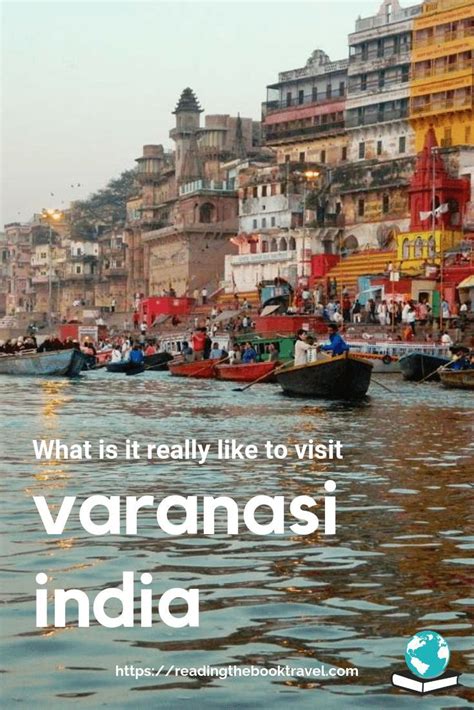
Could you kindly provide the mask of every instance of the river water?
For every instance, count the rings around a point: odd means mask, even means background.
[[[463,686],[423,698],[423,708],[472,707],[474,692],[472,628],[468,620],[472,605],[472,476],[473,472],[472,394],[445,390],[435,384],[416,386],[392,377],[380,378],[394,390],[392,394],[372,384],[368,401],[355,405],[285,399],[276,385],[259,385],[243,393],[233,391],[234,384],[174,379],[164,372],[127,377],[96,370],[75,381],[2,378],[2,500],[4,535],[1,551],[3,576],[3,640],[9,651],[2,653],[4,707],[56,708],[79,707],[200,708],[411,708],[420,698],[391,688],[391,672],[403,670],[405,644],[418,629],[433,628],[445,637],[451,650],[450,669],[462,672]],[[319,500],[328,477],[337,481],[337,535],[298,536],[288,530],[282,535],[257,536],[243,528],[238,536],[227,536],[219,525],[215,535],[167,536],[158,526],[152,510],[141,511],[138,536],[93,536],[83,530],[74,511],[63,536],[47,536],[31,496],[45,496],[55,515],[64,496],[119,495],[153,495],[157,501],[169,495],[228,495],[242,506],[255,495],[312,496]],[[102,589],[120,585],[123,570],[152,573],[154,602],[170,587],[200,588],[200,627],[173,629],[154,616],[153,628],[135,627],[110,629],[91,621],[91,628],[35,628],[35,575],[46,571],[50,596],[54,588],[80,588],[92,598]],[[208,444],[225,437],[261,446],[268,440],[289,445],[309,439],[343,441],[343,461],[314,462],[295,459],[221,462],[212,459],[200,467],[193,462],[109,461],[36,461],[31,439],[60,439],[70,444],[89,439],[95,448],[100,438],[120,444],[128,437],[142,442],[179,443],[189,436]],[[242,677],[238,678],[116,677],[116,666],[141,668],[227,666],[358,668],[359,678]]]

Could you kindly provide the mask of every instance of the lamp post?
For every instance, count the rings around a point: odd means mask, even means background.
[[[303,237],[302,260],[302,271],[301,275],[303,279],[306,277],[306,236],[307,232],[306,221],[306,201],[308,189],[307,188],[308,184],[319,178],[321,174],[320,171],[314,170],[307,170],[303,172],[295,172],[294,174],[302,177],[303,185]]]
[[[49,228],[48,251],[48,327],[50,327],[52,322],[51,314],[52,300],[52,234],[53,236],[52,224],[61,220],[64,215],[59,209],[43,209],[41,213],[41,218],[47,223]]]

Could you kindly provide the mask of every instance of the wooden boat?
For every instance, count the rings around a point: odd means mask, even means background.
[[[75,377],[79,375],[84,365],[85,357],[80,351],[73,349],[68,350],[48,351],[40,353],[29,351],[22,353],[0,356],[0,374],[13,375],[38,376],[60,376]]]
[[[449,388],[474,390],[474,369],[454,370],[447,368],[443,368],[439,371],[439,375],[442,385]]]
[[[121,362],[114,362],[107,363],[105,367],[108,372],[119,373],[128,373],[135,370],[139,372],[145,369],[150,370],[162,370],[167,368],[167,364],[172,358],[172,354],[160,352],[149,356],[145,356],[143,365],[140,370],[137,366],[127,361]]]
[[[372,370],[372,365],[365,360],[347,354],[339,356],[320,360],[303,365],[289,368],[278,373],[276,377],[285,394],[306,397],[319,397],[346,400],[359,399],[364,397],[369,387]]]
[[[438,369],[449,362],[449,358],[435,355],[418,352],[412,352],[400,358],[399,365],[404,379],[411,381],[420,381],[424,379],[429,380],[439,380]]]
[[[216,375],[216,367],[219,361],[217,360],[201,360],[200,361],[173,363],[168,363],[168,369],[173,376],[199,378],[214,378]]]
[[[268,362],[241,364],[224,364],[216,366],[216,373],[217,379],[224,380],[228,380],[242,382],[252,382],[260,378],[264,378],[260,382],[276,381],[273,372],[279,363],[266,361]]]

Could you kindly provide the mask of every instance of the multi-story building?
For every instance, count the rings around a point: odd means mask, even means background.
[[[232,158],[254,153],[259,140],[258,125],[249,119],[225,115],[207,116],[202,127],[200,119],[201,108],[192,90],[187,88],[182,93],[175,110],[176,124],[169,134],[176,145],[174,157],[166,154],[161,146],[149,145],[144,147],[143,156],[137,160],[140,194],[128,204],[128,218],[126,226],[126,236],[128,247],[128,266],[134,270],[128,285],[136,292],[151,295],[173,287],[178,295],[191,294],[205,286],[211,291],[218,285],[224,271],[224,256],[236,250],[229,238],[236,234],[238,206],[235,186],[222,165]]]
[[[34,289],[31,282],[32,229],[32,224],[9,223],[5,225],[6,245],[6,286],[5,308],[7,316],[34,310]]]
[[[274,165],[253,162],[239,171],[239,234],[234,241],[240,250],[236,256],[226,256],[225,285],[227,292],[248,293],[257,290],[259,284],[283,278],[294,288],[307,281],[311,270],[311,255],[316,252],[332,252],[332,239],[321,241],[321,222],[329,217],[303,208],[311,187],[304,181],[304,174],[316,167],[309,163],[287,163]]]
[[[422,149],[425,135],[430,126],[434,127],[439,144],[443,147],[466,145],[474,145],[473,102],[474,72],[473,58],[474,50],[474,6],[471,0],[427,0],[422,6],[420,15],[415,17],[413,25],[413,42],[410,89],[410,122],[415,133],[417,151]]]
[[[80,304],[87,307],[95,306],[95,286],[98,275],[98,264],[99,246],[96,237],[91,235],[90,238],[74,236],[67,241],[66,256],[60,284],[60,312],[69,316],[73,307]]]
[[[130,307],[130,299],[127,289],[128,283],[127,265],[126,261],[127,253],[126,239],[122,230],[111,230],[99,235],[98,240],[99,251],[98,256],[98,275],[95,290],[95,306],[111,310],[113,305],[116,311],[127,311]]]
[[[262,121],[264,141],[267,146],[271,146],[276,150],[278,163],[287,160],[303,162],[308,161],[331,165],[347,160],[347,142],[345,138],[344,116],[346,96],[348,60],[331,61],[327,54],[318,49],[313,52],[304,67],[279,73],[279,82],[267,86],[267,100],[262,106]]]
[[[408,226],[409,211],[406,191],[414,164],[414,133],[408,121],[409,87],[413,21],[420,11],[420,5],[401,8],[397,0],[384,0],[375,16],[357,19],[355,31],[349,37],[349,52],[348,85],[346,107],[346,126],[348,137],[348,158],[350,166],[347,170],[340,168],[335,177],[341,195],[346,223],[346,240],[344,246],[348,249],[393,245],[397,234]]]
[[[8,250],[6,234],[5,232],[0,232],[0,317],[6,314],[6,308],[7,288],[8,284],[7,280],[8,272]]]

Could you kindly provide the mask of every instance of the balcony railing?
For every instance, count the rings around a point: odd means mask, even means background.
[[[472,69],[472,63],[468,61],[461,61],[453,64],[448,64],[442,67],[431,67],[423,70],[415,68],[412,78],[414,80],[426,79],[428,78],[442,76],[449,73],[461,71],[465,69]]]
[[[336,122],[324,124],[320,124],[294,129],[284,129],[272,130],[273,127],[265,126],[265,138],[267,142],[275,140],[283,140],[291,138],[295,138],[310,136],[317,136],[322,133],[326,133],[340,130],[344,128],[344,121],[342,120]]]
[[[383,60],[389,64],[395,64],[398,60],[401,64],[409,54],[412,48],[409,43],[399,47],[398,49],[386,49],[382,52],[375,47],[371,48],[365,53],[360,52],[360,51],[350,55],[349,60],[351,65],[359,62],[363,64],[377,60]]]
[[[411,112],[414,115],[419,114],[434,113],[453,110],[461,110],[469,108],[472,108],[473,102],[472,97],[467,97],[463,100],[447,100],[439,102],[429,102],[419,106],[412,105]]]
[[[196,192],[202,191],[225,192],[235,192],[235,186],[233,181],[219,181],[202,179],[186,183],[180,186],[179,191],[180,196],[182,196]]]
[[[401,108],[381,111],[373,111],[362,116],[358,114],[357,110],[353,110],[348,112],[346,120],[346,127],[351,128],[357,127],[363,125],[368,125],[402,119],[408,117],[408,107],[399,107]]]
[[[296,259],[297,252],[294,250],[286,250],[288,251],[268,252],[264,252],[235,256],[231,258],[231,264],[234,265],[257,264],[272,263],[288,261],[292,261]]]
[[[456,40],[468,38],[474,35],[474,31],[472,28],[467,27],[463,29],[462,28],[455,31],[446,31],[441,33],[437,33],[429,37],[422,38],[418,38],[415,36],[413,43],[413,48],[416,52],[417,49],[435,45],[442,45],[448,42]]]
[[[264,115],[268,115],[283,110],[293,110],[303,106],[313,105],[314,107],[321,106],[336,102],[342,100],[346,97],[346,90],[343,91],[335,90],[333,94],[329,97],[327,95],[323,98],[315,98],[313,94],[305,94],[303,98],[298,97],[292,98],[291,102],[284,100],[275,100],[264,102],[262,105]]]

